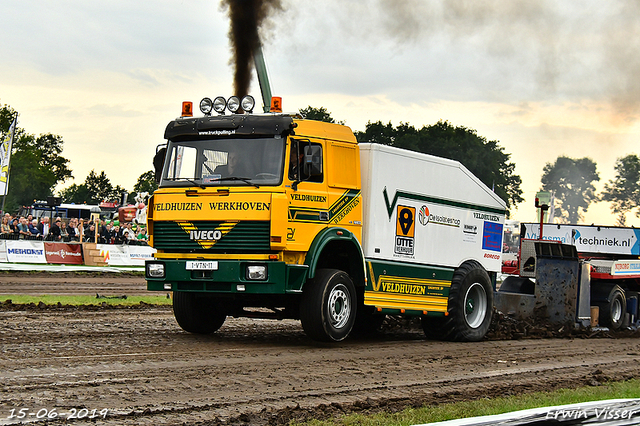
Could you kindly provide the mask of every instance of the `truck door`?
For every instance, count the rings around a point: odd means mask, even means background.
[[[306,251],[317,234],[329,224],[327,188],[324,169],[325,155],[325,144],[313,142],[307,139],[291,139],[288,155],[288,170],[285,174],[288,181],[287,187],[288,207],[287,248],[293,251]],[[316,157],[320,155],[320,167],[313,170],[309,164],[311,151]]]

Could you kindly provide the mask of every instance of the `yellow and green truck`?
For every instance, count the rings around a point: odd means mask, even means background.
[[[240,101],[201,101],[202,117],[181,117],[169,123],[165,132],[166,144],[161,146],[154,160],[159,186],[149,202],[148,223],[151,244],[157,251],[153,260],[146,261],[147,290],[173,293],[173,309],[178,324],[189,333],[213,333],[221,327],[228,316],[299,319],[308,337],[320,341],[340,341],[352,333],[365,333],[379,326],[386,314],[421,318],[425,334],[431,338],[465,341],[482,340],[491,322],[496,275],[500,271],[505,203],[459,162],[387,146],[358,142],[347,126],[304,119],[296,114],[270,113],[262,114],[240,113],[224,114],[224,108]],[[213,103],[220,115],[211,115]]]

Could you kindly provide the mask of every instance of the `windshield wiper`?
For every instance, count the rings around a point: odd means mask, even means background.
[[[206,188],[203,183],[198,183],[194,180],[193,180],[189,178],[178,177],[174,178],[166,178],[164,179],[174,181],[183,180],[193,184],[195,186],[197,186],[202,189],[206,189]]]
[[[241,181],[254,186],[255,188],[259,188],[259,185],[255,183],[254,184],[250,178],[229,176],[231,177],[223,177],[212,179],[211,178],[211,182],[222,181],[226,180],[237,181]]]

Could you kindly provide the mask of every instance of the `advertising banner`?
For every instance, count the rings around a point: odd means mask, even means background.
[[[126,246],[121,245],[103,244],[97,244],[96,248],[100,251],[100,254],[106,263],[110,266],[129,266],[129,258]]]
[[[6,244],[6,240],[0,240],[0,262],[7,262]]]
[[[17,240],[6,240],[7,254],[7,258],[8,262],[17,263],[41,263],[46,264],[47,262],[45,254],[44,245],[43,241]]]
[[[137,246],[101,244],[97,244],[97,248],[106,263],[110,266],[144,266],[145,260],[153,258],[153,253],[155,253],[155,249],[147,246]]]
[[[51,242],[45,242],[44,245],[47,263],[60,264],[75,264],[79,265],[83,264],[82,251],[82,244],[55,243]]]
[[[557,241],[566,244],[575,245],[578,252],[583,253],[599,253],[633,255],[640,255],[640,229],[617,227],[595,226],[560,224],[544,224],[543,229],[543,240]],[[538,239],[540,225],[533,223],[525,223],[525,239]]]
[[[128,247],[129,253],[129,260],[131,265],[138,266],[144,266],[146,260],[152,260],[153,256],[156,251],[154,248],[147,246],[141,246],[129,245]]]

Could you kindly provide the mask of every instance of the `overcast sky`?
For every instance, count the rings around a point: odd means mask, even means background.
[[[640,121],[640,5],[637,1],[455,0],[374,0],[351,2],[332,0],[282,0],[283,10],[273,15],[264,32],[264,48],[273,94],[283,97],[284,110],[294,112],[307,106],[324,107],[354,130],[364,130],[367,121],[404,122],[419,127],[442,120],[477,130],[481,136],[498,141],[516,164],[516,173],[522,177],[525,201],[515,212],[515,219],[534,221],[534,200],[544,165],[562,155],[578,158],[587,156],[596,161],[601,178],[598,188],[613,177],[615,159],[639,151]],[[105,172],[113,183],[131,189],[139,175],[151,169],[151,160],[168,122],[179,115],[182,101],[233,94],[231,58],[228,39],[229,21],[218,0],[202,1],[91,2],[34,0],[4,3],[0,17],[0,102],[19,111],[19,126],[34,134],[50,132],[64,137],[64,156],[70,160],[75,180],[65,183],[82,183],[91,169]],[[590,206],[585,223],[612,224],[616,221],[606,203]],[[260,100],[260,91],[255,79],[250,93]],[[638,225],[640,220],[630,215],[631,223]]]

